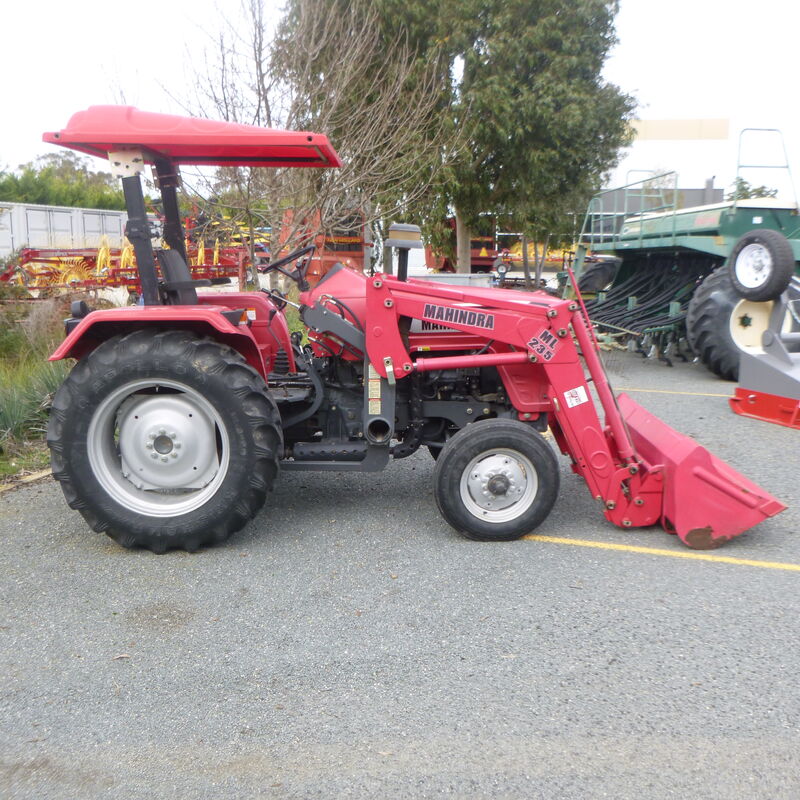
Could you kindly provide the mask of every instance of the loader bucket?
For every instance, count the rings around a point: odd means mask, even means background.
[[[661,523],[665,530],[676,534],[690,548],[703,550],[717,547],[767,518],[785,510],[785,505],[688,437],[679,433],[647,411],[625,394],[618,396],[618,404],[637,453],[653,470],[662,465],[664,478]]]

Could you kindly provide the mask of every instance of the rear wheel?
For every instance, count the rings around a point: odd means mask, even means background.
[[[205,544],[222,541],[245,525],[262,505],[277,473],[282,440],[279,414],[260,375],[231,347],[181,331],[159,332],[144,330],[110,339],[77,364],[55,396],[48,431],[53,471],[68,501],[96,531],[104,532],[126,547],[141,546],[158,553],[171,549],[195,550]]]
[[[738,380],[740,354],[744,352],[757,353],[762,351],[762,334],[767,329],[773,302],[755,302],[740,296],[733,285],[728,269],[722,266],[709,275],[696,290],[690,301],[686,322],[687,338],[692,349],[704,365],[715,374],[727,380]],[[784,330],[791,330],[792,322],[788,313]]]
[[[583,293],[593,293],[605,290],[613,281],[620,261],[615,259],[613,260],[606,260],[591,264],[586,267],[580,277],[578,283],[579,291]]]
[[[445,444],[437,461],[434,473],[434,493],[439,510],[448,522],[467,538],[489,541],[506,541],[516,539],[533,530],[547,517],[557,497],[559,482],[559,468],[554,452],[540,434],[524,423],[512,420],[491,419],[469,424]]]

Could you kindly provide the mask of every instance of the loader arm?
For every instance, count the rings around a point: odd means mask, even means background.
[[[521,421],[530,420],[547,411],[552,431],[561,451],[571,457],[573,470],[584,478],[593,497],[602,504],[604,516],[619,527],[642,527],[660,522],[670,532],[676,532],[685,543],[700,550],[715,547],[784,508],[781,503],[693,442],[657,419],[629,398],[624,399],[624,413],[619,409],[578,303],[541,294],[452,287],[378,275],[366,281],[366,350],[375,371],[393,383],[421,370],[496,366]],[[424,320],[472,335],[484,345],[485,353],[439,357],[422,356],[405,348],[400,317]],[[589,382],[593,383],[604,417],[602,424]],[[646,446],[645,454],[635,442]]]

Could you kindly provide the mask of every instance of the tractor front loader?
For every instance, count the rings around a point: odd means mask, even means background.
[[[297,282],[308,344],[289,332],[283,311],[288,301],[277,292],[203,294],[187,270],[176,197],[179,165],[337,167],[338,157],[325,136],[154,114],[114,106],[94,107],[74,115],[64,130],[45,135],[45,140],[108,158],[122,179],[129,212],[128,237],[135,246],[145,305],[96,312],[76,304],[65,340],[51,358],[75,357],[77,364],[55,396],[48,432],[54,474],[68,501],[91,525],[126,546],[192,549],[225,539],[256,515],[279,472],[297,470],[376,471],[425,447],[436,460],[433,495],[444,518],[468,538],[508,541],[532,531],[548,516],[558,494],[559,468],[555,453],[542,434],[548,427],[610,522],[622,527],[661,525],[693,548],[713,548],[785,508],[777,499],[622,395],[616,399],[604,373],[590,329],[578,303],[539,293],[448,286],[378,274],[370,277],[338,264],[311,288],[306,277],[309,247],[266,266]],[[152,249],[139,175],[147,162],[153,164],[165,209],[164,248]]]

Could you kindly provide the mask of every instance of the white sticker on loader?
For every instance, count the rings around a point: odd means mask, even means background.
[[[588,396],[585,387],[580,386],[564,393],[565,401],[568,407],[571,408],[584,403],[588,402]]]

